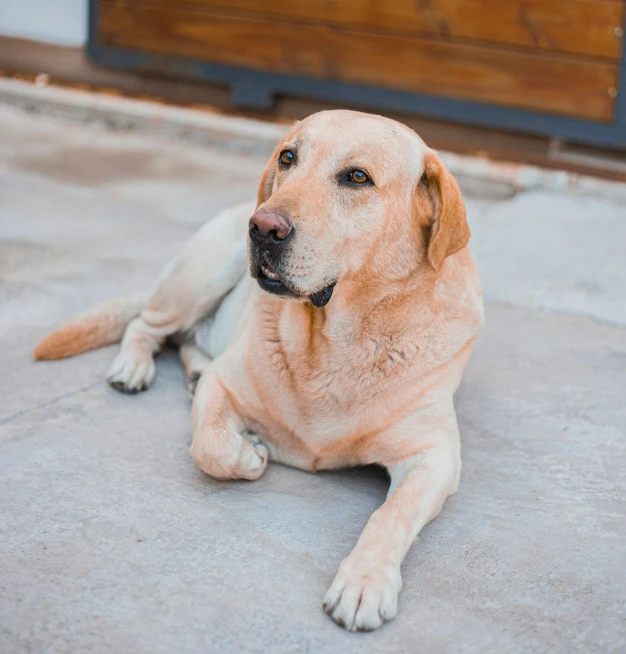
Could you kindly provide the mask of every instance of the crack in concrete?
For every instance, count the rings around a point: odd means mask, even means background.
[[[10,423],[16,419],[22,416],[53,405],[61,401],[80,394],[91,389],[97,385],[102,384],[103,380],[99,380],[89,385],[66,394],[57,397],[47,402],[19,411],[4,418],[0,419],[0,427]]]

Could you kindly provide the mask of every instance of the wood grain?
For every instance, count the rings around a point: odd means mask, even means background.
[[[564,56],[550,56],[400,36],[361,33],[303,24],[286,25],[280,22],[127,4],[112,1],[102,1],[100,8],[99,40],[104,45],[278,72],[387,87],[402,90],[607,121],[612,119],[614,101],[609,94],[609,88],[616,86],[617,70],[616,64]]]
[[[345,27],[404,32],[437,36],[446,40],[465,39],[618,59],[620,51],[624,4],[621,0],[292,0],[281,2],[266,0],[150,0],[170,8],[182,8],[186,5],[202,9],[216,9],[233,14],[310,22],[319,22]]]

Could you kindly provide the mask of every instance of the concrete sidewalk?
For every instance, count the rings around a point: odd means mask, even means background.
[[[116,393],[102,381],[115,347],[57,363],[35,363],[29,359],[34,343],[50,329],[98,300],[150,286],[162,265],[203,222],[224,206],[253,197],[264,160],[141,136],[65,124],[0,107],[0,653],[51,652],[195,653],[200,652],[418,652],[442,654],[464,652],[626,652],[626,408],[626,208],[615,201],[564,192],[530,191],[500,201],[483,187],[467,188],[473,248],[483,274],[488,319],[456,399],[465,453],[461,488],[411,550],[403,567],[404,588],[396,621],[371,634],[348,634],[332,623],[321,611],[321,600],[341,560],[350,551],[369,515],[385,499],[386,476],[368,469],[314,475],[274,465],[255,483],[219,483],[204,476],[189,458],[189,404],[182,373],[174,354],[160,356],[158,379],[150,391],[134,398]]]

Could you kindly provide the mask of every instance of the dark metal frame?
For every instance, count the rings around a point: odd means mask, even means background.
[[[140,72],[146,72],[229,85],[231,89],[231,102],[234,106],[261,109],[271,109],[275,95],[281,94],[329,101],[381,111],[393,111],[477,126],[502,129],[562,138],[567,140],[621,149],[626,148],[626,47],[622,46],[614,118],[612,123],[571,118],[477,102],[456,100],[424,94],[399,91],[385,88],[324,80],[309,77],[259,71],[236,66],[202,62],[175,57],[101,46],[97,41],[98,0],[90,0],[87,51],[88,57],[98,65]],[[626,15],[623,28],[626,34]]]

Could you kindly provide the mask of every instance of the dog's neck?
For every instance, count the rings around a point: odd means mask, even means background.
[[[431,312],[433,292],[437,276],[427,264],[415,264],[409,271],[396,269],[394,277],[392,267],[388,267],[383,274],[376,276],[371,269],[343,277],[336,285],[332,297],[326,306],[318,308],[307,302],[296,302],[276,300],[280,304],[279,312],[288,312],[292,320],[291,324],[298,324],[306,337],[301,342],[302,347],[315,347],[316,343],[326,349],[348,344],[352,347],[361,340],[371,339],[372,334],[393,333],[407,329],[407,319],[429,321]],[[407,306],[416,308],[411,317],[407,314]]]
[[[388,243],[381,243],[370,254],[365,265],[355,272],[349,272],[336,283],[332,298],[325,308],[327,319],[332,320],[335,315],[350,315],[359,323],[370,321],[378,314],[384,314],[384,319],[391,319],[396,309],[405,313],[406,302],[422,303],[426,296],[431,295],[438,276],[428,263],[420,244],[410,242],[407,238],[393,247]]]

